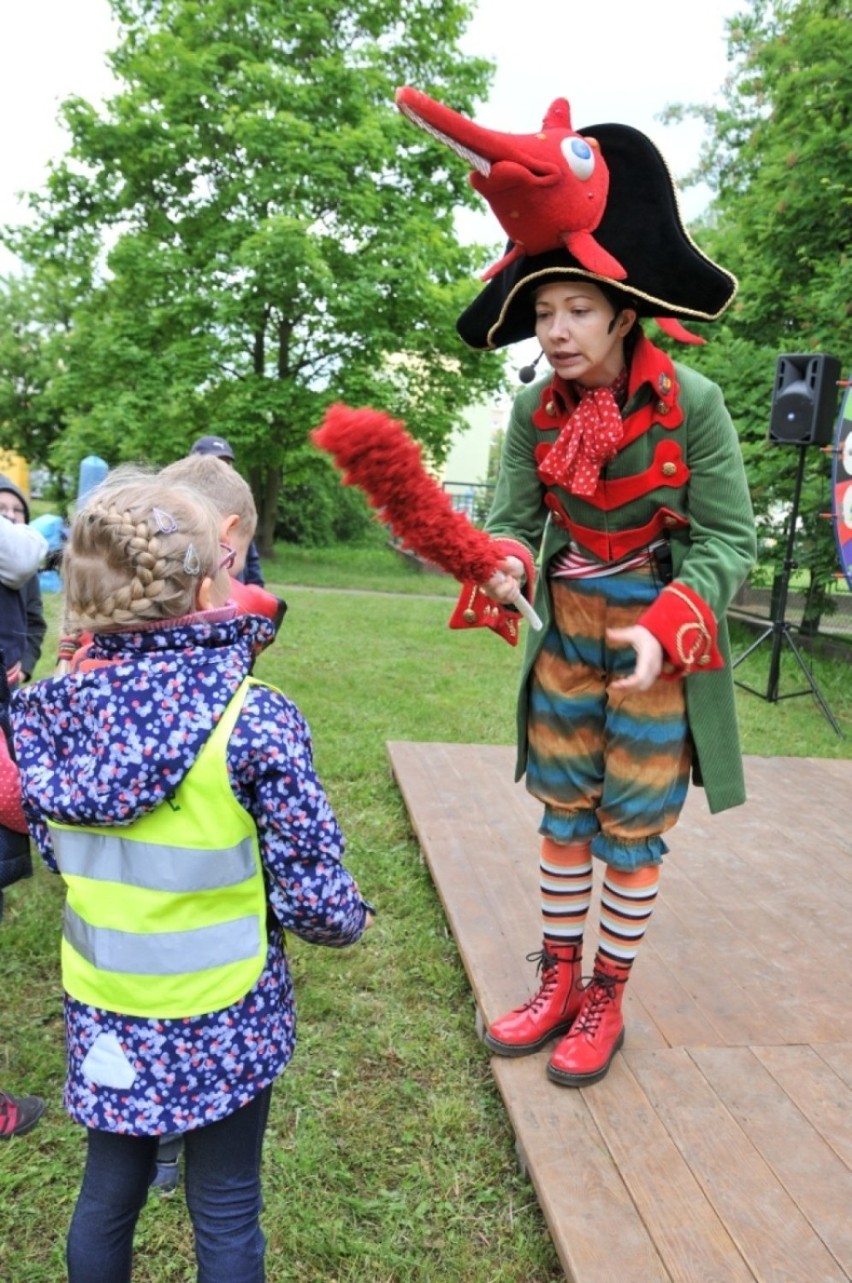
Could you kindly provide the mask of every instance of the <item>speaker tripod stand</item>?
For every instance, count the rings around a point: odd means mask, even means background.
[[[802,695],[813,694],[823,713],[838,736],[842,736],[842,731],[792,636],[791,626],[785,619],[790,577],[797,564],[794,558],[795,540],[804,469],[804,447],[799,446],[799,456],[793,500],[789,518],[786,549],[782,572],[778,582],[778,591],[770,624],[744,652],[733,661],[732,668],[735,669],[771,638],[771,652],[767,688],[765,692],[758,691],[741,681],[735,681],[738,686],[772,703]],[[784,645],[789,648],[808,683],[808,688],[780,694],[779,689],[781,654]]]

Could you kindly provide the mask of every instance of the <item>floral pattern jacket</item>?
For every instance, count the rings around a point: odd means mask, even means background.
[[[280,692],[255,684],[247,696],[227,749],[228,774],[236,799],[256,820],[266,882],[270,929],[267,962],[253,990],[228,1008],[183,1019],[145,1019],[84,1005],[66,996],[67,1075],[64,1104],[73,1118],[85,1126],[120,1133],[150,1135],[181,1132],[221,1119],[245,1104],[283,1072],[294,1050],[296,1027],[293,990],[283,943],[285,929],[312,943],[345,947],[364,931],[367,910],[355,882],[343,864],[344,840],[314,767],[310,731],[298,708]],[[273,625],[257,616],[235,617],[226,609],[129,633],[95,635],[90,656],[104,665],[66,677],[36,682],[14,696],[13,721],[22,780],[24,809],[39,850],[50,868],[57,871],[46,821],[102,825],[124,825],[163,802],[188,771],[238,687],[250,671],[254,654],[271,639]],[[129,1086],[93,1080],[98,1058],[88,1054],[100,1036],[123,1054]]]

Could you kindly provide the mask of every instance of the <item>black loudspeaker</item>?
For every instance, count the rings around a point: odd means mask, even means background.
[[[779,355],[777,362],[769,431],[769,441],[777,444],[800,445],[826,445],[832,442],[840,373],[840,360],[829,354]]]

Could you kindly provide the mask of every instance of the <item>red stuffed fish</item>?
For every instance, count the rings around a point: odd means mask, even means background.
[[[372,408],[355,409],[339,403],[328,408],[321,426],[310,433],[313,442],[331,455],[343,475],[343,483],[360,488],[385,521],[406,546],[459,580],[485,584],[497,571],[503,556],[493,538],[474,526],[463,513],[453,509],[449,496],[423,467],[420,447],[406,431],[403,424]],[[542,623],[522,594],[512,604],[538,629]]]
[[[522,254],[536,255],[563,246],[588,270],[616,281],[626,278],[626,270],[592,235],[604,215],[609,187],[609,172],[597,141],[573,131],[567,99],[557,98],[547,111],[540,131],[534,134],[512,134],[488,130],[415,89],[403,86],[394,95],[398,107],[413,123],[441,141],[474,167],[469,182],[487,201],[514,246],[482,275],[486,281]]]

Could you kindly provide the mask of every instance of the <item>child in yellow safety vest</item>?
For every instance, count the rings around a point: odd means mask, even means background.
[[[13,717],[25,813],[42,856],[67,884],[62,950],[67,1046],[66,1110],[88,1130],[87,1163],[66,1245],[70,1283],[119,1283],[130,1278],[134,1229],[155,1170],[159,1136],[180,1133],[185,1141],[186,1189],[200,1277],[208,1283],[257,1283],[264,1278],[260,1159],[272,1085],[292,1056],[295,1038],[293,990],[284,947],[285,929],[310,942],[340,947],[357,941],[373,917],[343,861],[344,840],[313,766],[310,732],[300,712],[284,694],[250,677],[254,656],[274,633],[270,619],[236,613],[227,576],[235,550],[220,541],[219,515],[204,496],[187,485],[119,472],[90,493],[73,523],[64,563],[68,630],[91,633],[90,665],[71,675],[38,682],[21,692]]]

